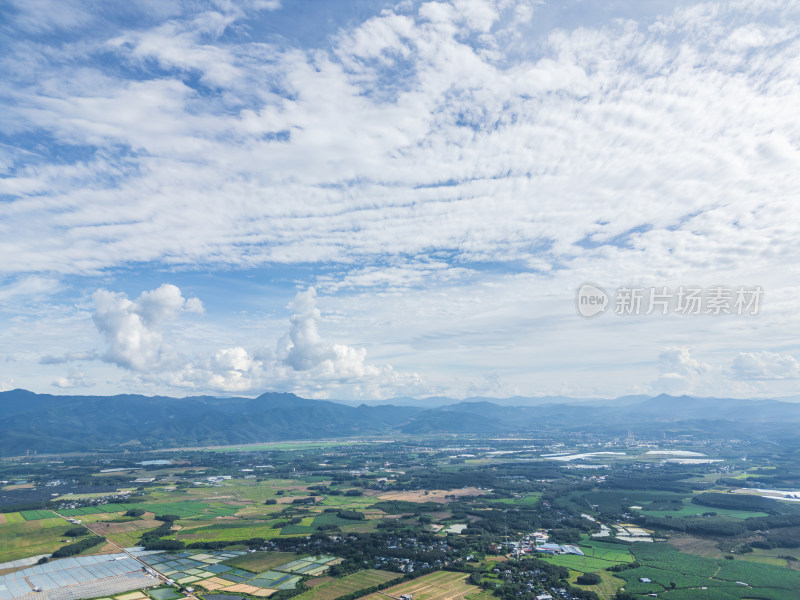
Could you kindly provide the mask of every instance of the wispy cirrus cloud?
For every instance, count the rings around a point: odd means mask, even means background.
[[[35,165],[18,158],[3,187],[15,200],[3,210],[13,228],[5,238],[25,268],[89,271],[147,259],[183,264],[320,261],[365,262],[384,250],[415,255],[443,248],[459,261],[520,259],[561,265],[586,255],[608,259],[617,249],[602,242],[647,224],[630,242],[669,265],[664,247],[699,247],[688,260],[720,260],[735,248],[728,234],[752,238],[755,261],[768,259],[754,231],[773,231],[772,243],[793,250],[796,242],[779,232],[796,182],[798,121],[791,108],[798,94],[792,56],[799,42],[796,28],[772,23],[789,5],[705,5],[705,10],[680,10],[646,27],[631,21],[549,34],[531,55],[504,54],[503,42],[518,26],[508,9],[481,1],[463,5],[423,4],[417,8],[389,10],[333,38],[329,50],[305,50],[251,42],[231,34],[251,16],[242,9],[209,9],[170,19],[154,27],[123,31],[92,44],[66,45],[77,66],[42,69],[53,89],[37,84],[13,91],[10,109],[20,125],[94,151],[80,163]],[[136,78],[96,67],[95,58],[108,52],[135,71]],[[34,231],[48,233],[49,244],[35,248],[25,241]],[[74,183],[54,197],[49,193],[56,178]],[[587,250],[576,243],[589,237],[602,245]],[[737,22],[743,9],[754,22],[743,28]],[[772,211],[758,211],[764,196],[770,196]],[[131,246],[137,235],[149,243]]]

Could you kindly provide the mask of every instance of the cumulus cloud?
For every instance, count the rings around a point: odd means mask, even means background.
[[[299,292],[290,306],[293,311],[290,320],[291,324],[289,332],[279,343],[278,356],[283,363],[297,371],[305,371],[316,367],[325,361],[330,361],[337,357],[333,347],[324,342],[321,338],[318,331],[318,323],[321,318],[321,313],[316,307],[316,291],[313,287],[303,292]]]
[[[92,296],[95,306],[92,318],[97,328],[105,338],[108,345],[102,359],[133,371],[163,370],[174,364],[177,358],[170,346],[164,344],[162,327],[167,322],[175,319],[181,312],[202,312],[202,303],[196,298],[184,299],[179,288],[170,284],[163,284],[160,288],[142,293],[136,301],[132,301],[123,293],[98,290]]]
[[[94,387],[94,382],[83,373],[78,371],[72,371],[66,376],[56,378],[51,384],[53,386],[62,389]]]
[[[710,371],[710,365],[699,361],[693,358],[688,348],[674,347],[667,347],[658,355],[659,377],[652,385],[654,391],[670,393],[692,392],[701,377]]]
[[[275,353],[262,350],[252,353],[240,346],[219,350],[209,357],[195,360],[168,376],[171,384],[177,386],[232,392],[261,391],[267,389],[292,390],[297,393],[315,397],[363,398],[368,399],[384,398],[405,393],[416,393],[422,389],[422,380],[418,375],[399,373],[388,365],[377,365],[367,362],[366,349],[325,341],[318,330],[323,317],[317,306],[316,289],[310,288],[298,293],[288,307],[292,312],[287,333],[279,339]]]
[[[800,377],[800,362],[792,355],[764,351],[760,352],[741,352],[734,359],[731,366],[731,372],[734,378],[745,380],[771,380],[794,379]]]

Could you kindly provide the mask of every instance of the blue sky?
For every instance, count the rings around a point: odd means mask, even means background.
[[[403,396],[552,395],[599,397],[660,392],[759,397],[794,395],[800,369],[798,294],[800,155],[800,8],[792,1],[682,2],[552,2],[532,0],[367,1],[148,1],[99,5],[79,0],[0,1],[0,385],[53,393],[255,394],[286,389],[306,396],[366,400]],[[615,315],[616,290],[623,288],[763,289],[758,314],[676,314],[634,315]],[[589,281],[611,294],[608,311],[588,320],[576,311],[576,290]]]

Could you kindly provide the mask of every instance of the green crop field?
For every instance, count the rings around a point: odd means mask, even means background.
[[[548,556],[543,559],[558,566],[562,566],[572,570],[588,573],[599,571],[615,564],[615,562],[594,558],[588,556],[566,555],[557,555],[553,556]]]
[[[760,564],[744,561],[734,560],[736,561],[720,561],[720,568],[714,578],[735,582],[742,581],[754,587],[778,588],[796,591],[800,593],[800,572],[793,571],[767,564]]]
[[[331,495],[325,497],[321,504],[325,506],[334,507],[344,507],[349,509],[353,509],[361,507],[366,507],[374,504],[380,501],[377,496],[367,497],[369,496],[347,496],[343,495],[337,496],[329,496]]]
[[[312,527],[300,524],[291,524],[283,527],[280,531],[280,536],[309,535],[317,530]]]
[[[638,490],[604,490],[571,494],[564,502],[572,505],[575,509],[585,511],[591,505],[596,507],[599,512],[613,512],[621,510],[625,510],[634,505],[642,506],[648,509],[657,509],[659,504],[673,502],[682,502],[688,495],[671,492]],[[654,506],[647,506],[653,502]]]
[[[101,507],[91,506],[73,509],[66,509],[58,511],[60,514],[67,517],[74,517],[92,514],[110,513],[119,512],[123,509],[118,508],[119,505],[112,505],[105,505]]]
[[[313,527],[328,526],[336,526],[343,527],[354,522],[351,520],[345,519],[338,517],[336,513],[321,513],[313,519]]]
[[[52,511],[48,510],[29,510],[27,511],[21,511],[22,517],[27,521],[47,519],[53,519],[56,515]]]
[[[261,573],[290,562],[299,559],[301,555],[297,555],[290,552],[256,552],[246,554],[224,561],[225,564],[250,571],[256,573]]]
[[[49,553],[65,545],[62,541],[64,533],[71,525],[60,518],[50,518],[0,524],[0,562],[6,562],[34,555]]]
[[[787,600],[797,597],[796,590],[800,590],[800,572],[768,564],[761,564],[737,558],[733,560],[715,559],[682,553],[667,544],[638,543],[633,545],[633,553],[641,567],[620,572],[618,576],[626,580],[625,590],[636,595],[655,593],[661,597],[676,600],[692,600],[696,598],[705,598],[709,600],[733,600],[756,598],[767,600]],[[651,583],[641,583],[640,578],[649,578]]]
[[[603,570],[620,563],[629,563],[634,560],[627,545],[596,541],[585,536],[579,546],[586,556],[565,554],[561,555],[545,556],[544,560],[566,568],[584,573],[591,573]]]
[[[520,497],[505,498],[492,500],[492,504],[515,505],[535,505],[539,500],[542,494],[536,493],[530,493]]]
[[[299,595],[297,600],[334,600],[344,595],[349,594],[400,578],[401,574],[377,570],[365,570],[354,574],[319,585]]]
[[[200,541],[233,541],[258,537],[266,539],[270,539],[279,536],[279,530],[274,528],[268,523],[261,524],[257,523],[220,523],[181,531],[176,534],[175,539],[182,540],[188,543]]]
[[[6,523],[20,523],[25,521],[24,517],[18,512],[11,513],[5,513],[6,519]]]
[[[664,517],[668,515],[674,517],[682,517],[699,515],[712,512],[720,516],[725,516],[740,519],[745,519],[755,517],[764,517],[768,514],[764,512],[719,508],[714,508],[693,504],[685,499],[682,508],[678,510],[670,510],[666,508],[663,510],[642,510],[641,513],[651,516],[660,517]]]

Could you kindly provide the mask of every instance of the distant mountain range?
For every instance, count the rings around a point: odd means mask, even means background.
[[[460,401],[440,397],[421,407],[417,401],[352,406],[341,402],[305,399],[289,393],[266,393],[256,398],[199,396],[180,398],[134,395],[100,396],[56,396],[17,389],[0,393],[0,456],[23,455],[26,451],[48,453],[120,449],[152,449],[172,447],[241,444],[269,441],[380,435],[456,433],[471,434],[535,434],[539,432],[601,431],[610,436],[624,436],[629,428],[640,434],[661,436],[665,432],[701,433],[708,436],[749,437],[756,435],[795,438],[800,422],[800,403],[762,400],[660,396],[629,396],[611,400],[582,400],[556,397],[495,399],[476,398]]]

